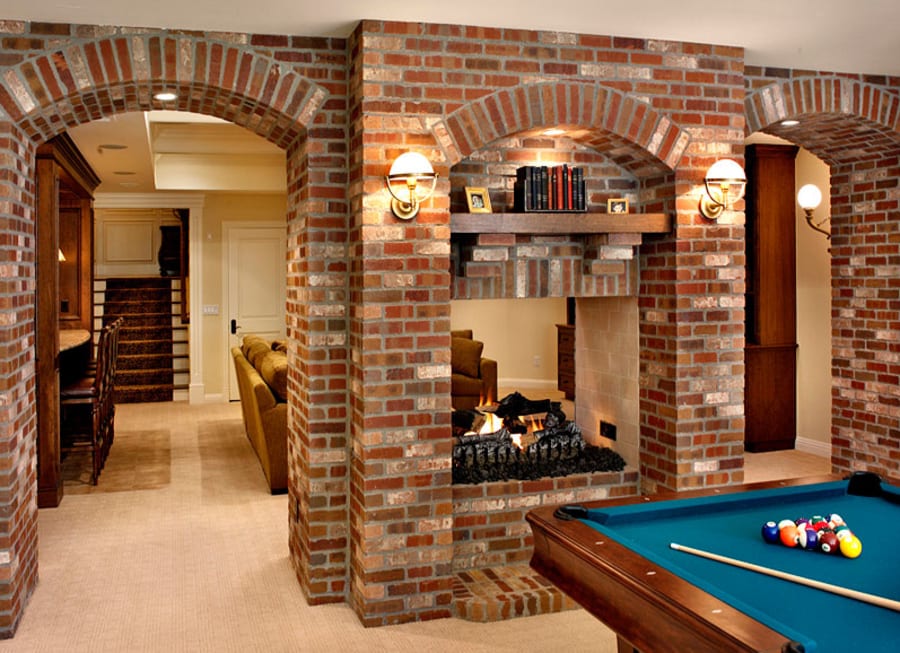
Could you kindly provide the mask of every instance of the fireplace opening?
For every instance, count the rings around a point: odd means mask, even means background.
[[[626,461],[613,449],[593,445],[585,441],[580,427],[565,416],[560,403],[549,399],[531,400],[517,391],[506,396],[495,405],[482,406],[469,410],[457,410],[453,412],[453,428],[452,479],[454,484],[468,484],[512,480],[534,480],[545,477],[556,477],[581,473],[623,471]]]

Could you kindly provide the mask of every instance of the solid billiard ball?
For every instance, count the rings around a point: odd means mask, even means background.
[[[819,533],[819,549],[825,553],[836,554],[839,550],[839,541],[836,535],[831,531],[824,531]]]
[[[775,543],[779,542],[779,530],[775,521],[767,521],[762,528],[762,536],[765,541],[769,543]]]
[[[846,558],[856,558],[861,554],[862,548],[861,541],[856,537],[852,535],[841,540],[839,545],[840,551]]]
[[[795,547],[798,543],[798,528],[792,523],[780,529],[779,534],[782,544],[789,547]]]
[[[778,529],[779,531],[786,526],[791,525],[792,525],[796,526],[792,520],[788,519],[781,519],[777,524]]]

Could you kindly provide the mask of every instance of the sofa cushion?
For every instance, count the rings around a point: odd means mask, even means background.
[[[483,343],[479,341],[463,338],[451,338],[451,362],[452,372],[462,374],[470,377],[479,378],[480,361],[483,348]]]
[[[283,352],[286,353],[287,351],[287,345],[286,341],[282,340],[274,340],[271,345],[272,350]]]
[[[465,329],[463,330],[451,330],[451,338],[465,338],[471,340],[473,339],[473,329]]]
[[[267,340],[259,336],[253,335],[243,337],[241,350],[244,355],[253,366],[258,368],[257,358],[271,350],[271,345]]]
[[[271,389],[273,393],[280,401],[287,401],[287,385],[288,369],[287,358],[284,352],[277,351],[269,349],[267,352],[259,356],[255,366],[266,383]]]

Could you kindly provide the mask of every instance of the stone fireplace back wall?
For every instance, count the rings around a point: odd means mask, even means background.
[[[588,442],[600,446],[610,446],[623,456],[629,465],[637,465],[639,449],[639,316],[637,299],[633,297],[611,297],[607,298],[581,298],[576,301],[576,375],[575,418]],[[603,438],[599,432],[601,419],[614,424],[617,430],[615,443]]]

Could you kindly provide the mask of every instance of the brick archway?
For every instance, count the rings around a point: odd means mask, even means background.
[[[228,43],[218,43],[199,36],[141,34],[129,36],[119,36],[71,44],[51,52],[41,52],[4,71],[4,85],[0,85],[0,103],[8,119],[19,126],[32,141],[42,142],[73,126],[117,113],[165,108],[214,115],[244,127],[287,150],[306,130],[327,96],[326,90],[271,58]],[[179,99],[168,103],[155,101],[152,94],[165,89],[177,91]]]
[[[765,130],[785,119],[824,114],[841,115],[854,118],[870,124],[875,128],[883,131],[896,133],[900,127],[900,97],[896,91],[854,79],[842,77],[805,76],[766,85],[747,93],[745,100],[746,134]]]
[[[570,126],[585,129],[591,132],[578,140],[589,146],[617,150],[623,147],[628,149],[628,161],[622,164],[633,171],[645,167],[657,172],[675,170],[690,142],[690,134],[648,104],[620,91],[603,85],[569,82],[550,82],[538,84],[528,84],[500,90],[461,107],[432,127],[435,141],[444,148],[448,162],[451,166],[500,138],[531,130],[556,126]],[[603,138],[598,138],[598,132],[603,132]]]
[[[8,408],[0,420],[0,439],[9,453],[1,467],[13,491],[5,493],[1,508],[11,517],[0,556],[10,571],[0,583],[0,597],[9,607],[0,620],[0,637],[13,635],[37,580],[37,507],[35,497],[36,422],[35,387],[35,250],[35,156],[37,145],[76,125],[123,112],[165,108],[206,114],[229,120],[280,146],[287,151],[288,202],[288,328],[291,368],[298,371],[301,361],[329,357],[320,350],[344,347],[316,340],[310,330],[344,330],[337,319],[319,327],[307,327],[309,314],[337,301],[310,291],[308,277],[315,270],[317,278],[335,276],[326,285],[345,282],[342,273],[318,272],[327,253],[317,252],[309,243],[345,239],[346,191],[327,180],[342,176],[347,164],[342,157],[315,158],[314,152],[345,150],[346,89],[342,71],[345,64],[344,41],[324,39],[296,44],[287,37],[264,37],[22,23],[18,51],[9,54],[0,69],[0,217],[4,242],[0,293],[5,315],[0,326],[3,348],[2,363],[9,371],[0,382],[0,400]],[[315,429],[319,420],[308,408],[314,400],[308,377],[296,371],[290,375],[289,448],[296,467],[309,460],[308,441],[301,434]],[[296,470],[291,470],[291,543],[309,537],[298,527],[309,492]],[[153,93],[164,89],[178,92],[178,100],[166,104],[153,99]],[[317,50],[328,63],[313,64]]]
[[[764,131],[786,139],[804,147],[830,165],[831,181],[832,390],[831,435],[833,468],[840,473],[866,468],[889,477],[900,473],[897,451],[900,431],[900,393],[897,382],[900,372],[900,349],[895,330],[900,316],[898,293],[897,235],[900,230],[900,111],[900,95],[896,88],[850,77],[801,75],[762,86],[746,96],[747,132]],[[800,120],[799,126],[785,127],[779,123],[791,117]]]

